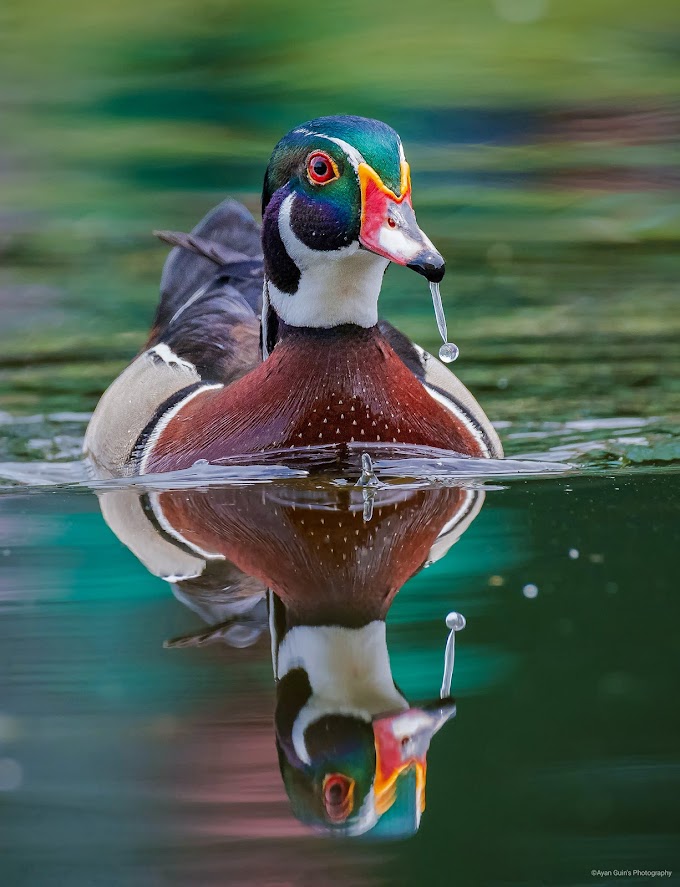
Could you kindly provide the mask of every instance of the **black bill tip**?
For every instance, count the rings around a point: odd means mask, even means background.
[[[443,257],[435,251],[426,251],[421,253],[411,262],[406,266],[422,275],[431,283],[439,283],[443,279],[445,272],[445,263]]]

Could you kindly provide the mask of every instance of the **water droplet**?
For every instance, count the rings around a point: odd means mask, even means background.
[[[529,583],[523,587],[522,592],[525,598],[529,599],[533,599],[537,597],[538,593],[538,587],[534,584]]]
[[[446,342],[439,348],[439,359],[446,363],[450,363],[456,360],[459,355],[459,350],[458,346],[450,342]]]
[[[192,465],[192,467],[201,467],[210,464],[208,460],[206,459],[197,459]]]
[[[459,349],[455,344],[448,341],[448,337],[447,326],[438,283],[430,283],[430,287],[438,330],[444,343],[439,350],[439,359],[446,363],[450,363],[456,360],[459,355]]]
[[[466,625],[466,618],[460,613],[453,611],[446,616],[446,625],[450,630],[457,631],[462,630]]]

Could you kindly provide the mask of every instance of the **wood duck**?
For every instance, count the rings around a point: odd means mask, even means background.
[[[502,447],[493,427],[471,394],[444,365],[378,317],[378,300],[385,271],[390,262],[409,267],[433,283],[442,280],[445,261],[417,224],[412,204],[409,167],[398,134],[383,122],[350,116],[317,118],[292,130],[276,145],[264,178],[262,231],[245,208],[227,200],[207,215],[190,235],[160,231],[159,236],[174,246],[163,269],[160,301],[147,346],[103,394],[89,425],[83,448],[95,471],[103,475],[133,475],[187,468],[200,459],[216,463],[238,456],[312,447],[345,447],[391,443],[435,447],[480,457],[501,457]]]
[[[421,705],[410,702],[396,684],[391,669],[385,621],[396,593],[415,572],[443,556],[475,519],[484,501],[483,490],[440,487],[409,489],[397,484],[376,490],[371,517],[367,520],[362,489],[290,480],[261,485],[140,493],[132,489],[108,491],[99,496],[103,515],[116,534],[152,572],[171,582],[176,596],[209,623],[208,628],[165,644],[172,647],[200,646],[223,641],[239,647],[252,641],[269,627],[276,694],[275,731],[280,771],[296,817],[316,829],[347,835],[371,834],[407,836],[417,830],[425,803],[426,757],[431,739],[455,713],[455,702],[446,695]]]

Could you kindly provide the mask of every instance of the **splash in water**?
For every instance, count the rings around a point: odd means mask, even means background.
[[[439,357],[443,362],[448,363],[455,361],[459,355],[459,348],[453,343],[448,341],[446,320],[441,299],[439,283],[430,282],[430,286],[437,325],[444,344],[439,348]]]

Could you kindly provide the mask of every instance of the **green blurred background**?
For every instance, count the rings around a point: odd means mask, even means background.
[[[460,373],[496,421],[531,422],[625,415],[666,417],[678,411],[680,224],[680,12],[676,0],[637,3],[606,0],[503,0],[404,2],[187,2],[117,0],[116,4],[4,0],[0,17],[0,408],[13,413],[92,409],[103,388],[136,352],[151,321],[165,248],[151,237],[152,228],[188,229],[224,195],[237,195],[257,214],[262,177],[272,146],[292,125],[319,114],[354,113],[382,118],[400,130],[411,162],[418,219],[446,255],[449,271],[443,293],[453,339],[461,346]],[[382,307],[386,315],[425,346],[436,347],[436,330],[427,291],[415,275],[393,268],[388,275]]]

